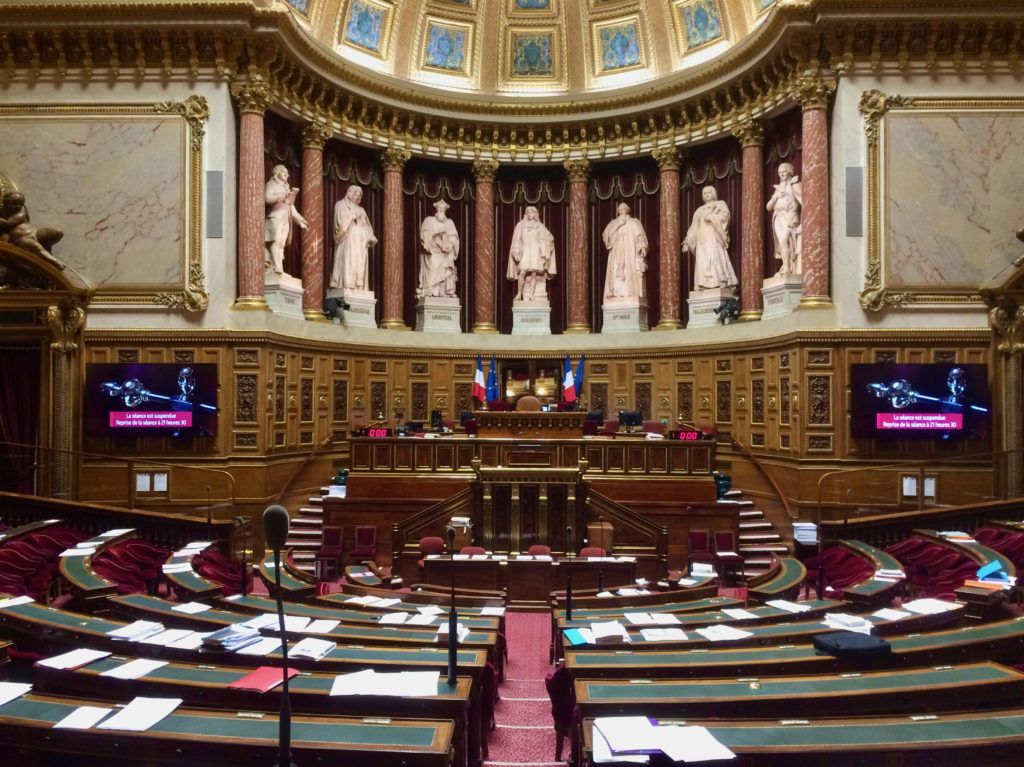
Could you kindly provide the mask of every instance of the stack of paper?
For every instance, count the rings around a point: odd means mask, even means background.
[[[633,625],[647,626],[656,624],[652,614],[641,612],[628,612],[624,613],[624,617]]]
[[[809,605],[797,603],[781,599],[768,601],[764,604],[793,613],[798,613],[805,612],[811,609]]]
[[[596,644],[604,644],[627,643],[631,640],[625,628],[619,621],[592,622],[590,627]]]
[[[237,654],[258,657],[265,657],[273,652],[281,650],[282,642],[279,637],[261,637],[250,644],[244,645],[237,650]]]
[[[685,632],[680,628],[645,628],[640,630],[641,634],[647,642],[669,641],[681,641],[687,638]]]
[[[97,724],[97,729],[114,729],[136,731],[144,731],[149,729],[174,711],[182,703],[182,699],[165,699],[137,697],[114,715]]]
[[[32,684],[24,683],[0,682],[0,705],[5,704],[30,692],[32,688]]]
[[[437,619],[437,615],[425,614],[415,614],[406,621],[406,625],[413,626],[424,626],[433,624]]]
[[[961,608],[962,604],[937,599],[925,598],[906,602],[901,606],[906,610],[919,614],[937,614]]]
[[[274,613],[267,612],[261,613],[237,625],[243,627],[255,630],[277,626],[279,622],[278,616]]]
[[[162,623],[139,620],[118,629],[107,632],[108,636],[115,640],[138,641],[162,632],[165,630]]]
[[[98,537],[101,538],[111,538],[116,537],[127,534],[134,531],[134,528],[120,528],[116,529],[112,529],[100,534]]]
[[[318,634],[329,633],[340,624],[340,620],[328,619],[315,619],[310,621],[303,631],[303,633],[312,634]]]
[[[671,613],[663,613],[655,612],[650,614],[655,625],[671,625],[680,624],[681,622],[675,614]]]
[[[191,601],[172,606],[171,610],[189,614],[195,614],[207,611],[211,609],[210,606],[200,602]]]
[[[434,616],[442,614],[444,611],[439,606],[431,604],[416,607],[419,613],[426,615],[430,615]]]
[[[499,617],[504,616],[506,608],[503,606],[488,606],[481,608],[480,615],[483,617]]]
[[[674,725],[656,726],[644,717],[600,717],[594,720],[593,754],[595,762],[620,762],[647,763],[649,753],[660,751],[673,761],[692,762],[732,759],[736,756],[726,747],[714,738],[706,728],[697,726],[682,726]]]
[[[807,544],[817,544],[817,528],[816,524],[807,522],[795,522],[792,526],[795,540],[800,543]]]
[[[716,573],[712,565],[707,563],[694,563],[691,567],[690,574],[696,576],[715,576]]]
[[[81,648],[39,661],[35,665],[45,667],[66,670],[72,670],[80,668],[102,658],[109,656],[110,652]]]
[[[319,639],[311,637],[306,637],[294,645],[289,651],[289,656],[300,657],[304,657],[316,660],[320,660],[337,647],[336,643],[326,640]]]
[[[862,617],[838,613],[826,613],[824,623],[827,627],[838,629],[852,631],[865,634],[871,634],[873,624]]]
[[[258,629],[239,624],[235,624],[213,632],[203,639],[203,645],[210,648],[227,651],[235,651],[259,641],[261,637]]]
[[[752,636],[752,632],[747,631],[726,625],[716,625],[697,629],[696,632],[713,642],[718,641],[727,641],[741,639],[747,637]]]
[[[722,612],[729,617],[738,620],[744,620],[757,619],[758,615],[747,610],[739,608],[723,608]]]
[[[152,671],[167,665],[166,661],[155,660],[138,658],[102,672],[99,675],[103,676],[126,680],[138,679],[148,674]]]
[[[193,541],[173,553],[172,556],[176,558],[183,557],[189,557],[194,556],[212,545],[212,541]]]
[[[449,624],[446,622],[440,625],[434,640],[440,643],[447,643],[449,640]],[[459,622],[457,625],[457,641],[461,643],[467,639],[470,632],[468,628]]]
[[[0,609],[4,609],[15,606],[35,602],[30,596],[24,595],[1,600],[0,601]]]
[[[899,569],[893,569],[881,568],[876,570],[875,577],[879,579],[889,579],[896,580],[905,578],[905,574],[903,570]]]
[[[169,646],[195,633],[190,629],[168,629],[140,640],[142,644],[147,644],[159,646]]]
[[[335,696],[366,695],[378,695],[398,697],[429,697],[437,695],[437,688],[441,673],[437,671],[401,672],[392,672],[388,673],[376,672],[370,668],[362,671],[339,675],[335,678],[330,695]]]
[[[54,724],[54,728],[67,729],[89,729],[94,726],[107,715],[113,711],[113,709],[101,707],[89,706],[80,706],[63,718]]]

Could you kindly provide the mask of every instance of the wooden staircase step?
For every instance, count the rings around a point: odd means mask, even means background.
[[[738,515],[741,518],[763,518],[764,514],[762,510],[756,509],[746,509],[739,512]]]
[[[766,520],[750,520],[748,521],[741,521],[738,526],[740,531],[766,530],[772,530],[773,528],[770,522]]]

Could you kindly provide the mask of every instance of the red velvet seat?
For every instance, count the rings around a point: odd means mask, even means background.
[[[342,528],[337,526],[324,526],[322,530],[322,545],[316,553],[314,559],[315,572],[318,581],[329,581],[338,579],[343,547],[343,537]]]
[[[444,540],[438,536],[428,536],[420,539],[419,545],[421,557],[418,561],[419,567],[423,567],[425,558],[430,555],[438,555],[444,552],[445,546]]]
[[[579,555],[581,558],[594,557],[604,557],[607,555],[604,548],[593,546],[588,546],[581,549]]]
[[[551,551],[550,547],[542,544],[535,544],[530,546],[527,553],[533,556],[539,556],[550,555]]]
[[[486,549],[482,547],[473,545],[468,545],[461,548],[459,553],[465,555],[486,555]]]
[[[376,554],[376,536],[377,530],[376,526],[370,525],[356,525],[354,536],[354,547],[349,553],[350,561],[355,561],[372,560]]]
[[[731,574],[742,578],[745,562],[743,556],[738,553],[735,533],[730,530],[716,530],[713,534],[714,551],[720,574]]]
[[[572,679],[568,670],[565,665],[560,665],[555,670],[546,674],[545,685],[552,706],[551,710],[556,738],[555,761],[562,761],[564,739],[572,734],[575,705]]]

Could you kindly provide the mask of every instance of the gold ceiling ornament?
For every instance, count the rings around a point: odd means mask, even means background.
[[[171,101],[159,102],[153,105],[154,112],[161,114],[177,114],[182,116],[190,127],[190,143],[193,151],[200,151],[205,133],[205,124],[210,115],[209,104],[203,96],[192,95],[183,101]]]

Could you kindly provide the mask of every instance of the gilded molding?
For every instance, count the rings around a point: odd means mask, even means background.
[[[567,160],[562,164],[566,170],[570,182],[586,182],[589,177],[591,167],[591,163],[585,159],[579,159],[575,160]]]
[[[895,95],[887,95],[875,89],[863,92],[858,104],[859,110],[864,117],[865,127],[865,132],[869,146],[877,147],[879,138],[879,126],[881,119],[891,106],[911,106],[915,101],[911,98]]]
[[[47,308],[47,322],[54,334],[54,340],[50,345],[53,350],[66,353],[72,352],[78,349],[77,338],[78,334],[85,322],[85,309],[74,304],[63,304],[59,306],[52,306]]]
[[[193,95],[180,102],[172,101],[159,102],[153,105],[154,111],[159,114],[177,114],[183,116],[190,128],[190,146],[193,151],[201,151],[203,140],[205,136],[205,124],[211,114],[208,103],[204,97]]]

